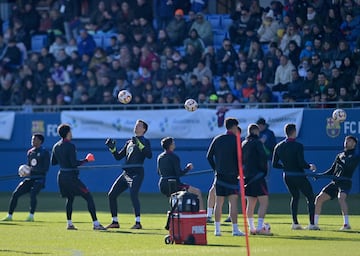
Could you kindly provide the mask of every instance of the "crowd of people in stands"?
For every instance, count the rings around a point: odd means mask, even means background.
[[[346,107],[348,101],[360,101],[360,0],[301,0],[273,1],[265,8],[260,6],[260,0],[239,0],[231,14],[208,14],[208,1],[155,0],[47,1],[47,8],[37,8],[42,1],[26,0],[12,5],[10,17],[0,34],[0,106],[19,105],[72,105],[115,104],[119,90],[127,89],[134,95],[131,104],[160,104],[182,103],[190,97],[201,103],[228,103],[235,107],[260,107],[261,103],[284,102],[310,102],[312,107],[321,108],[334,107],[334,102],[343,102],[342,106]],[[207,18],[212,15],[232,18],[229,27],[223,22],[221,31],[227,31],[220,43],[213,36],[219,32]],[[48,43],[39,51],[32,51],[32,38],[36,35],[45,35]]]

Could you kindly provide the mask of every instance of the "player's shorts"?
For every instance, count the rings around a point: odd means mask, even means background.
[[[190,185],[179,182],[175,182],[174,184],[168,183],[170,182],[166,179],[160,179],[158,186],[161,193],[168,197],[173,193],[184,190],[187,190],[190,186]]]
[[[332,200],[336,198],[337,198],[338,194],[342,192],[348,195],[349,194],[351,189],[352,183],[351,181],[345,181],[335,182],[333,181],[324,187],[321,192],[328,194]]]
[[[78,175],[76,175],[68,173],[59,173],[58,178],[58,184],[60,191],[61,196],[64,197],[82,196],[88,194],[89,192],[88,188],[85,185],[78,177]]]
[[[266,181],[264,177],[261,177],[249,183],[245,188],[245,194],[246,196],[255,197],[268,195],[268,189]],[[250,181],[246,179],[245,180],[245,184],[246,184]]]
[[[238,195],[239,193],[239,189],[238,185],[234,184],[231,184],[220,181],[222,180],[215,179],[215,186],[216,196],[224,196],[224,197],[232,195]]]

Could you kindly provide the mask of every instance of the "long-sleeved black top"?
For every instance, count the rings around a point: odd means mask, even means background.
[[[267,157],[263,143],[259,139],[258,135],[249,135],[242,143],[242,159],[244,174],[245,178],[253,177],[260,173],[267,174]]]
[[[42,147],[33,147],[27,151],[27,158],[28,164],[31,168],[31,176],[41,176],[45,177],[49,169],[50,161],[50,156],[49,152]]]
[[[333,175],[337,177],[339,177],[352,178],[353,174],[355,171],[360,162],[360,154],[355,155],[355,149],[351,150],[344,151],[338,154],[337,155],[332,165],[328,170],[321,174],[329,175]]]
[[[143,136],[138,136],[135,138],[139,139],[142,144],[143,144],[144,148],[140,149],[136,144],[134,144],[132,140],[128,140],[120,151],[116,151],[112,154],[116,160],[120,160],[126,157],[126,164],[137,164],[142,165],[144,162],[145,158],[151,159],[152,157],[152,151],[150,143],[150,141]],[[143,171],[143,166],[138,166],[140,167],[132,167],[124,168],[124,170],[128,173],[135,173],[139,171]]]
[[[68,140],[64,139],[62,139],[59,141],[53,146],[51,158],[51,164],[54,165],[60,165],[60,171],[63,170],[67,172],[68,173],[73,173],[78,174],[79,171],[77,167],[81,165],[85,162],[86,162],[86,159],[81,160],[77,160],[76,149],[75,145]]]
[[[157,169],[158,173],[161,177],[162,178],[169,178],[176,179],[178,183],[179,181],[180,183],[180,177],[184,175],[188,172],[188,169],[181,169],[180,162],[180,158],[174,153],[170,151],[165,151],[158,155],[157,162]]]
[[[214,138],[210,145],[206,156],[208,161],[210,165],[216,172],[217,178],[226,181],[230,182],[232,181],[237,182],[238,170],[238,161],[237,152],[236,137],[232,132],[228,132],[225,134],[219,135]]]
[[[286,172],[295,172],[304,173],[304,169],[309,169],[310,165],[304,159],[304,149],[301,143],[295,141],[295,139],[290,139],[288,138],[278,143],[275,147],[273,156],[272,165],[275,168],[282,169]]]

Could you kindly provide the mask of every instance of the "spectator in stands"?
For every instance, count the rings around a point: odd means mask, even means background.
[[[344,83],[344,78],[342,74],[340,73],[340,69],[336,67],[332,67],[331,70],[331,75],[326,78],[331,82],[331,86],[335,88],[337,93],[338,91],[339,93],[340,88]],[[350,86],[351,81],[348,85],[350,88]]]
[[[258,30],[257,31],[258,37],[259,35],[259,40],[261,44],[268,44],[277,40],[277,33],[279,26],[278,22],[275,20],[274,15],[272,10],[271,9],[268,13],[264,13],[263,17],[262,18],[262,23]]]
[[[154,0],[153,3],[154,7],[153,9],[156,22],[157,30],[166,28],[173,16],[178,1],[176,0]]]
[[[245,47],[247,40],[247,36],[246,32],[251,30],[255,31],[256,27],[255,21],[251,18],[251,14],[248,7],[244,6],[237,5],[235,13],[233,13],[231,17],[233,20],[233,22],[229,28],[229,36],[232,42],[236,44],[238,44],[243,48]]]
[[[329,102],[328,107],[335,108],[336,108],[336,104],[330,104],[330,102],[337,102],[338,100],[338,95],[335,88],[331,85],[329,86],[328,87],[326,92],[327,96],[327,102]]]
[[[253,39],[251,42],[249,51],[247,59],[248,59],[249,67],[251,70],[255,70],[257,65],[258,60],[262,60],[264,57],[264,53],[258,39]]]
[[[346,57],[351,57],[351,51],[350,51],[348,43],[347,44],[346,40],[341,40],[338,45],[337,49],[335,50],[334,57],[335,65],[338,67],[340,67],[342,63],[342,62],[345,58]]]
[[[8,43],[7,47],[3,56],[1,60],[1,66],[6,69],[10,71],[16,70],[22,63],[22,55],[20,49],[16,46],[16,42],[14,38],[11,38]]]
[[[89,55],[91,58],[96,48],[96,44],[93,38],[86,30],[82,29],[81,31],[80,29],[80,39],[77,46],[78,46],[78,49],[80,57],[81,57],[85,54]]]
[[[186,27],[186,23],[184,18],[184,14],[183,10],[179,9],[178,8],[175,12],[175,16],[171,19],[169,23],[166,27],[166,31],[169,37],[171,45],[177,47],[182,45],[184,39],[184,35],[188,34],[187,33]]]
[[[55,37],[55,41],[50,45],[49,49],[49,53],[53,55],[56,60],[59,61],[59,54],[60,50],[65,49],[67,44],[64,41],[63,37],[59,35]]]
[[[141,17],[147,19],[145,20],[152,21],[153,19],[153,9],[147,0],[137,0],[136,3],[135,7],[133,8],[134,12],[134,18],[132,26],[133,25],[138,26],[139,24],[139,20]]]
[[[305,48],[301,51],[299,57],[299,61],[303,61],[305,59],[310,59],[314,54],[315,53],[313,49],[313,43],[311,41],[307,41],[305,44]]]
[[[329,40],[325,40],[322,45],[322,48],[320,53],[319,53],[322,59],[327,59],[332,62],[332,61],[334,58],[334,54],[335,54],[334,50],[332,46],[333,45],[331,41]]]
[[[204,52],[205,46],[204,42],[199,35],[197,30],[195,29],[191,29],[189,33],[189,35],[184,41],[184,46],[186,51],[189,44],[192,44],[195,48],[197,52],[201,54]]]
[[[210,68],[210,69],[213,74],[216,74],[217,70],[216,63],[216,55],[214,46],[207,46],[202,56],[202,59],[207,67]]]
[[[305,42],[309,41],[313,41],[313,37],[314,38],[311,32],[311,28],[310,25],[304,24],[303,28],[302,26],[301,36],[300,34],[301,38],[301,48],[303,48],[305,44]]]
[[[288,45],[289,51],[288,55],[289,59],[295,67],[298,67],[301,61],[305,61],[300,59],[301,48],[299,47],[295,41],[291,40]]]
[[[156,46],[155,50],[158,55],[159,55],[163,52],[165,48],[171,45],[171,42],[167,32],[163,29],[160,29],[158,32],[157,40],[155,42]],[[182,45],[182,40],[181,43]]]
[[[234,75],[234,80],[237,81],[246,81],[247,77],[252,75],[248,67],[247,61],[245,60],[241,60],[239,64],[239,67],[235,70]]]
[[[108,104],[110,105],[115,103],[115,99],[112,94],[112,91],[108,90],[106,90],[103,92],[101,104],[105,104],[104,105]]]
[[[322,27],[323,22],[321,17],[317,12],[314,7],[315,6],[309,5],[307,8],[307,14],[305,23],[311,27],[316,25],[317,26]]]
[[[320,57],[320,55],[315,53],[316,54],[313,54],[311,58],[311,62],[310,66],[313,71],[314,71],[315,75],[319,74],[322,67],[322,63]]]
[[[72,54],[75,50],[77,53],[78,56],[78,48],[75,38],[71,38],[65,46],[65,51],[68,56],[72,56]]]
[[[64,30],[64,20],[62,16],[60,15],[59,10],[55,9],[53,9],[51,10],[50,11],[51,27],[48,31],[49,43],[50,44],[55,40],[55,36],[60,35],[64,35],[65,31]]]
[[[37,93],[37,89],[35,85],[31,76],[29,76],[22,80],[21,91],[24,102],[26,101],[29,102],[34,103],[36,94]]]
[[[56,101],[56,97],[61,93],[61,87],[57,84],[56,83],[54,79],[50,77],[47,77],[46,80],[46,86],[42,92],[41,92],[44,98],[47,99],[47,98],[51,99],[52,102],[54,102]]]
[[[40,25],[40,21],[41,17],[37,10],[34,7],[30,2],[27,2],[24,7],[24,11],[21,14],[19,18],[20,18],[24,26],[24,28],[27,32],[31,36],[37,33]]]
[[[126,33],[130,30],[129,29],[135,18],[134,14],[135,10],[135,9],[130,8],[129,3],[126,1],[122,1],[119,13],[119,18],[117,21],[116,25],[117,31],[122,33]]]
[[[317,93],[321,94],[325,94],[327,93],[327,89],[329,86],[329,82],[326,78],[325,74],[323,73],[319,73],[317,77],[317,83],[315,85],[314,92]]]
[[[344,78],[343,81],[344,84],[351,84],[352,80],[356,73],[358,68],[353,61],[351,57],[352,56],[347,56],[343,59],[340,69]]]
[[[330,79],[332,75],[332,69],[334,68],[330,60],[328,59],[323,59],[322,64],[322,68],[321,66],[320,72],[324,73],[326,75],[327,79]]]
[[[66,83],[70,83],[70,78],[69,74],[65,69],[63,66],[61,66],[59,62],[55,62],[50,73],[51,75],[52,80],[54,81],[56,85],[62,85]],[[55,97],[54,100],[56,99]]]
[[[139,20],[139,24],[138,29],[142,31],[143,37],[145,40],[146,42],[146,37],[149,35],[153,35],[155,39],[155,31],[153,27],[152,23],[149,22],[146,18],[142,17],[140,17]]]
[[[244,84],[242,85],[242,89],[243,101],[245,102],[249,102],[250,95],[254,95],[256,99],[256,96],[255,96],[257,92],[256,89],[256,85],[253,77],[248,77]]]
[[[112,29],[113,28],[112,19],[112,18],[109,11],[107,10],[106,5],[104,1],[99,1],[96,9],[93,10],[90,16],[90,18],[89,23],[85,25],[85,27],[88,31],[95,32],[100,32],[104,33]]]
[[[303,81],[300,77],[297,69],[293,69],[291,72],[292,79],[288,86],[288,93],[290,97],[299,102],[299,101],[303,101],[304,96],[303,95],[304,89],[304,85]]]
[[[354,17],[351,12],[347,12],[349,13],[346,13],[345,19],[340,26],[340,30],[344,36],[344,37],[348,42],[353,43],[357,39],[360,34],[360,16],[358,16]]]
[[[256,83],[256,93],[255,95],[257,100],[262,103],[267,103],[272,102],[273,98],[272,92],[270,87],[266,85],[266,83],[262,80],[258,80]]]
[[[208,4],[208,0],[190,0],[190,5],[191,3],[190,10],[195,13],[202,12],[207,8]]]
[[[213,84],[212,80],[208,79],[210,78],[206,76],[203,76],[202,81],[201,79],[199,93],[203,93],[208,96],[214,93],[215,93],[214,85]]]
[[[166,80],[166,82],[162,91],[161,99],[166,98],[169,100],[169,103],[173,103],[174,102],[174,98],[178,96],[177,93],[177,88],[175,84],[174,83],[174,77],[168,77]]]
[[[156,59],[157,59],[156,53],[155,53],[149,49],[150,48],[146,45],[144,45],[141,49],[141,54],[139,66],[140,70],[142,69],[140,68],[146,68],[151,71],[152,66],[151,65],[152,61]]]
[[[96,47],[93,56],[91,58],[89,65],[89,69],[94,70],[96,70],[101,66],[99,65],[107,61],[107,57],[105,51],[100,47]]]
[[[24,25],[22,20],[18,19],[15,19],[14,22],[13,29],[12,27],[13,37],[17,43],[22,43],[25,45],[24,50],[25,54],[26,53],[26,49],[31,49],[31,36]]]
[[[221,76],[225,75],[230,76],[228,75],[233,75],[235,68],[235,64],[237,59],[237,55],[229,39],[225,38],[223,41],[222,46],[216,53],[217,73],[217,75]]]
[[[79,17],[80,19],[81,13],[81,1],[62,1],[62,6],[60,7],[60,11],[63,17],[64,21],[65,39],[69,42],[71,38],[77,38],[79,33],[78,33],[81,23]]]
[[[190,70],[193,70],[201,59],[202,53],[197,50],[192,43],[188,44],[185,50],[185,55],[183,58],[184,61],[187,62],[189,71]]]
[[[211,70],[205,65],[204,61],[200,60],[195,68],[194,68],[192,73],[198,77],[198,80],[202,80],[203,76],[205,76],[209,77],[210,80],[212,80],[212,75],[213,75]]]
[[[178,96],[179,103],[181,103],[185,101],[187,92],[186,91],[186,87],[185,83],[180,75],[176,75],[174,80],[174,84],[177,90],[176,92],[177,98]]]
[[[221,77],[219,81],[219,83],[216,89],[216,95],[222,97],[226,98],[226,95],[230,93],[231,93],[231,91],[230,87],[228,83],[228,81],[225,77]]]
[[[191,30],[195,29],[197,32],[199,36],[203,41],[205,45],[212,45],[213,43],[213,32],[212,27],[210,22],[206,20],[205,15],[201,12],[197,13],[196,14],[196,18],[195,22],[192,25],[190,29]]]
[[[295,41],[298,47],[302,46],[301,45],[301,39],[300,35],[297,30],[294,24],[291,24],[287,27],[286,32],[282,38],[281,39],[279,47],[283,52],[283,53],[287,55],[289,52],[289,45],[290,41]]]
[[[295,68],[291,62],[286,55],[282,55],[280,58],[280,64],[277,68],[275,74],[274,86],[272,88],[273,91],[278,91],[283,92],[288,90],[288,85],[291,81],[291,73],[294,68]]]

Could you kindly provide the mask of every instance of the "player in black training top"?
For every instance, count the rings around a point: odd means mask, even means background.
[[[348,206],[346,200],[347,196],[351,190],[352,184],[352,177],[354,173],[360,162],[360,154],[355,152],[358,141],[356,137],[350,135],[345,137],[344,144],[344,151],[338,154],[337,155],[332,165],[328,170],[318,175],[331,175],[335,178],[326,186],[322,190],[316,198],[315,203],[315,223],[317,226],[323,203],[331,199],[331,200],[337,197],[342,212],[343,218],[344,223],[340,230],[347,230],[351,229],[349,222],[348,210]]]
[[[307,163],[304,159],[304,149],[302,144],[296,141],[296,124],[287,124],[283,127],[287,138],[280,142],[275,146],[272,163],[274,168],[283,169],[283,176],[285,184],[291,196],[291,210],[293,222],[291,227],[293,230],[302,229],[297,217],[298,213],[298,207],[301,191],[305,196],[307,201],[310,225],[306,228],[313,231],[318,229],[314,223],[314,212],[315,206],[314,204],[315,198],[311,184],[305,174],[304,169],[316,170],[316,165]]]
[[[178,191],[185,190],[198,196],[201,211],[203,208],[203,202],[201,192],[199,189],[184,183],[180,182],[180,177],[184,175],[193,168],[193,163],[188,163],[184,169],[181,169],[179,157],[174,153],[175,147],[176,149],[174,138],[170,137],[166,137],[161,140],[161,145],[164,151],[158,155],[157,162],[157,171],[160,176],[160,179],[158,184],[160,192],[169,197],[173,193]],[[174,187],[168,180],[175,180]]]
[[[152,159],[152,151],[150,141],[144,137],[144,135],[148,129],[148,124],[142,120],[137,120],[134,129],[135,136],[128,140],[120,151],[117,151],[115,140],[108,138],[105,143],[116,160],[120,160],[126,157],[126,165],[135,165],[132,167],[126,167],[120,176],[114,182],[108,194],[111,214],[112,216],[112,223],[107,226],[107,228],[119,228],[119,224],[117,216],[118,212],[117,203],[117,197],[128,188],[130,189],[130,195],[135,215],[135,225],[132,226],[132,229],[141,229],[142,227],[140,220],[140,202],[138,196],[140,188],[144,178],[144,169],[143,165],[145,158]]]
[[[33,134],[31,141],[32,148],[28,150],[27,155],[27,165],[30,166],[30,176],[21,181],[18,185],[13,193],[11,198],[7,217],[2,220],[7,221],[11,221],[13,213],[17,205],[18,198],[27,193],[30,193],[30,211],[26,221],[34,221],[34,214],[36,209],[37,203],[37,196],[41,189],[44,188],[46,175],[49,169],[50,161],[50,155],[48,151],[42,146],[44,141],[44,135],[36,133],[38,134]]]
[[[242,159],[245,182],[246,186],[245,189],[245,193],[247,201],[247,208],[246,208],[250,232],[252,234],[267,235],[271,235],[268,229],[263,228],[264,220],[268,206],[268,190],[265,178],[267,174],[267,155],[263,143],[260,139],[260,127],[256,124],[249,124],[247,131],[247,137],[242,143]],[[257,202],[259,202],[258,213],[258,223],[257,228],[255,228],[254,219],[254,212]]]
[[[207,159],[210,165],[215,172],[215,180],[216,202],[214,212],[215,210],[215,236],[221,236],[220,223],[223,205],[225,197],[228,197],[230,214],[232,223],[233,236],[242,236],[245,234],[238,229],[237,218],[238,213],[237,202],[239,191],[238,168],[237,145],[236,137],[240,130],[238,126],[238,120],[234,118],[228,118],[225,120],[226,134],[217,135],[212,141],[207,152]]]
[[[91,153],[87,154],[86,158],[82,160],[77,160],[76,149],[75,145],[71,143],[72,135],[70,126],[66,124],[62,124],[58,126],[57,131],[61,138],[53,147],[52,151],[51,160],[52,165],[59,165],[60,167],[57,180],[61,195],[67,199],[66,202],[67,228],[69,230],[76,230],[77,228],[73,225],[72,220],[73,203],[75,196],[80,196],[86,200],[89,213],[90,213],[93,223],[93,230],[106,230],[97,220],[95,204],[92,196],[90,192],[83,182],[79,178],[79,169],[77,167],[87,162],[94,161],[94,157]]]

